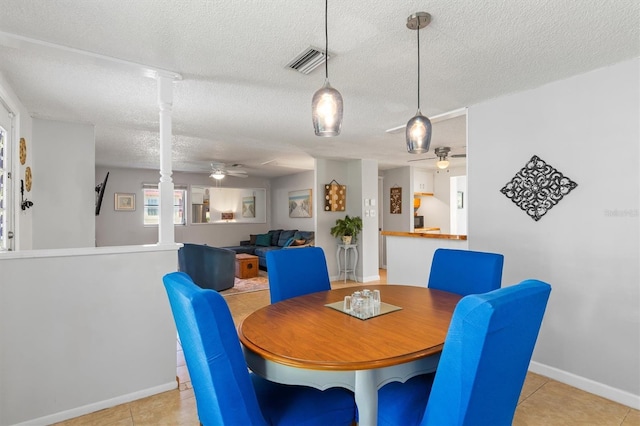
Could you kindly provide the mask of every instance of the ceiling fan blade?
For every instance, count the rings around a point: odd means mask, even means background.
[[[465,158],[468,156],[465,154],[454,154],[449,156],[452,158]]]
[[[438,157],[426,157],[428,158],[423,158],[407,160],[409,162],[423,161],[427,160],[431,160],[436,158]]]

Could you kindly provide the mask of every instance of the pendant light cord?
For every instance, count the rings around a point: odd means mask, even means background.
[[[328,0],[325,0],[325,54],[325,79],[329,80],[328,79]]]
[[[420,39],[419,35],[420,27],[420,18],[418,15],[417,20],[417,44],[418,52],[417,56],[418,62],[418,85],[417,90],[418,102],[418,110],[420,110]]]

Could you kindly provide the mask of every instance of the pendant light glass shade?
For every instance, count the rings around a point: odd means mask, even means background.
[[[406,128],[406,140],[408,152],[417,154],[429,152],[432,129],[432,125],[428,117],[421,114],[420,110],[418,110],[416,115],[408,121]]]
[[[316,91],[312,99],[312,116],[315,133],[317,136],[330,137],[339,135],[341,130],[343,111],[343,100],[341,94],[329,84],[328,79],[325,79],[323,87]]]
[[[430,146],[432,130],[432,125],[429,119],[421,113],[420,108],[420,40],[419,33],[420,29],[425,27],[430,23],[431,15],[425,12],[418,12],[408,17],[407,22],[407,28],[417,31],[417,44],[418,82],[417,93],[418,107],[416,115],[408,121],[406,128],[406,138],[407,152],[415,154],[419,154],[428,152]]]
[[[316,91],[312,99],[312,118],[314,129],[316,136],[329,137],[337,136],[340,134],[343,116],[343,100],[341,94],[334,88],[330,85],[328,75],[328,0],[325,0],[325,78],[323,87]]]
[[[215,171],[209,176],[212,178],[217,179],[215,180],[220,180],[224,178],[226,176],[220,171]]]

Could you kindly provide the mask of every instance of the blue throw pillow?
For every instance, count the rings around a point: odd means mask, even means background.
[[[285,243],[283,246],[283,247],[287,247],[291,246],[294,242],[296,240],[292,237],[290,237]]]
[[[258,246],[265,246],[267,247],[271,245],[271,235],[267,234],[258,234],[256,237],[255,245]]]

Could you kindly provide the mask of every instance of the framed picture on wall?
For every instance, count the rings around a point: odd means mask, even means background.
[[[291,191],[288,196],[289,210],[289,218],[308,218],[312,217],[312,189],[307,189],[305,190]]]
[[[242,217],[249,218],[255,218],[255,198],[254,196],[251,196],[247,197],[243,197],[242,200]]]
[[[135,194],[131,193],[115,193],[115,210],[120,211],[135,211]]]
[[[390,190],[390,214],[402,214],[402,187],[391,187]]]

